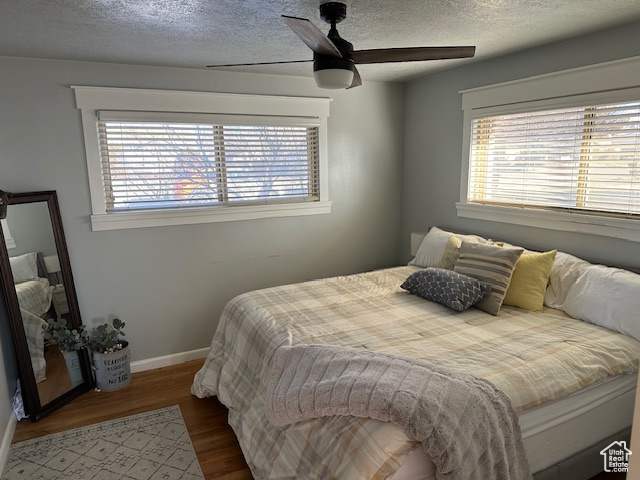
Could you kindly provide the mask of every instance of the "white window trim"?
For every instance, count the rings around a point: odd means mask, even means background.
[[[555,211],[540,209],[477,204],[473,203],[456,203],[458,216],[468,218],[544,228],[554,230],[567,231],[598,235],[636,241],[640,241],[640,221],[613,217],[609,217],[571,212]]]
[[[6,246],[7,249],[11,249],[16,248],[16,244],[15,241],[11,235],[8,224],[5,218],[0,220]]]
[[[640,87],[640,56],[620,60],[598,64],[487,86],[460,91],[462,95],[462,107],[464,112],[463,129],[463,140],[460,191],[460,200],[456,205],[458,217],[469,218],[573,232],[585,233],[618,238],[640,242],[640,220],[540,209],[486,205],[467,202],[467,196],[471,146],[471,127],[474,119],[481,116],[513,113],[553,107],[575,106],[586,101],[624,101],[637,94]]]
[[[331,98],[273,96],[181,91],[104,87],[73,86],[77,108],[81,110],[92,208],[91,222],[93,231],[132,228],[218,222],[307,215],[326,214],[331,212],[328,188],[327,124]],[[144,212],[107,213],[102,180],[96,116],[99,110],[201,114],[209,114],[294,117],[319,123],[318,134],[319,160],[319,201],[313,202],[225,207],[217,206],[159,210]]]

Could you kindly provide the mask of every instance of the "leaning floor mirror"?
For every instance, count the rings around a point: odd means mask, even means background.
[[[9,200],[5,219],[1,219],[0,277],[7,306],[18,364],[25,408],[32,421],[37,421],[91,388],[93,381],[87,351],[65,351],[64,345],[57,345],[45,335],[49,319],[64,319],[71,328],[81,326],[81,321],[56,193],[56,191],[13,194]]]

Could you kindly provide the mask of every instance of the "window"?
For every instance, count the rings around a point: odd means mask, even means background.
[[[473,89],[461,92],[464,115],[463,148],[460,200],[456,205],[458,216],[470,218],[609,236],[640,242],[640,56]]]
[[[317,127],[282,125],[259,125],[199,123],[175,120],[163,122],[126,120],[126,115],[104,115],[100,112],[98,125],[102,172],[105,189],[107,212],[196,206],[274,203],[318,200],[318,172]]]
[[[93,230],[221,221],[326,213],[330,212],[326,184],[326,133],[327,99],[217,94],[75,87],[78,105],[82,111],[93,205],[92,226]],[[192,102],[194,95],[203,101],[195,106]],[[120,108],[125,105],[129,109],[109,109],[109,105]]]
[[[467,201],[477,203],[570,209],[601,214],[640,216],[640,99],[636,101],[537,111],[477,118],[473,121]]]

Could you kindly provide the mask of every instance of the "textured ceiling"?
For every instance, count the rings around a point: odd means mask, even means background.
[[[0,0],[0,55],[181,67],[202,68],[208,64],[310,59],[311,52],[286,26],[280,18],[281,14],[309,18],[326,33],[327,25],[319,19],[318,6],[321,0]],[[437,61],[382,65],[364,65],[359,68],[364,80],[402,81],[424,74],[507,53],[640,19],[640,0],[347,0],[348,16],[339,26],[340,34],[358,49],[420,46],[477,45],[475,59]],[[311,77],[311,64],[302,64],[252,67],[237,67],[232,70]]]

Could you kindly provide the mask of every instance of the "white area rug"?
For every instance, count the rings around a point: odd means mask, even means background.
[[[55,479],[74,480],[107,480],[124,479],[147,480],[200,480],[204,479],[179,407],[174,406],[32,439],[12,445],[1,480],[51,480]]]

